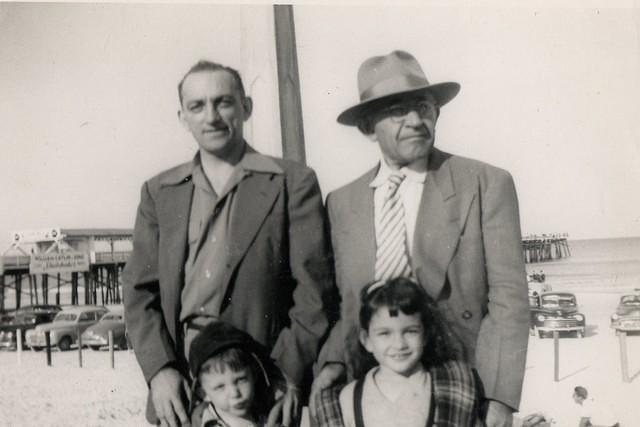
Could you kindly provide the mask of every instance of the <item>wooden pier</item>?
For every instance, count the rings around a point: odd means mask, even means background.
[[[534,263],[551,261],[571,256],[571,254],[567,238],[567,234],[544,234],[540,236],[535,235],[523,237],[522,242],[523,255],[526,263]]]
[[[17,232],[11,248],[5,252],[0,259],[0,311],[35,304],[69,304],[73,305],[86,304],[105,305],[122,303],[121,280],[122,271],[131,252],[132,229],[51,229],[56,236],[52,238],[42,232],[34,233],[29,237]],[[57,267],[41,261],[42,257],[70,254],[81,260],[74,265],[70,262]]]

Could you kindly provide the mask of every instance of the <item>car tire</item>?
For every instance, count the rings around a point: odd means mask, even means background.
[[[125,336],[122,336],[119,340],[117,345],[120,350],[127,350],[128,348],[127,340]]]
[[[100,346],[96,345],[93,345],[89,346],[91,350],[95,351],[99,351],[100,350]]]
[[[43,347],[36,346],[32,346],[30,347],[32,351],[37,352],[42,351],[43,349]]]
[[[60,340],[57,345],[60,351],[67,351],[70,349],[72,342],[71,338],[69,336],[65,336],[60,339]]]
[[[539,338],[541,339],[545,338],[545,334],[544,332],[539,330],[536,327],[536,332]]]
[[[531,336],[535,336],[536,334],[535,328],[529,328],[529,335]]]

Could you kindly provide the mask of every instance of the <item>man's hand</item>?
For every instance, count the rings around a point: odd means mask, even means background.
[[[157,417],[159,418],[161,427],[174,427],[189,426],[190,424],[188,417],[181,398],[184,379],[180,373],[175,369],[170,367],[165,367],[156,373],[152,378],[150,382],[150,389],[151,397]]]
[[[315,406],[313,403],[316,397],[319,392],[332,386],[345,375],[345,366],[341,363],[327,363],[322,369],[313,382],[309,399],[309,409],[311,418],[315,418]]]
[[[267,427],[274,427],[278,426],[289,427],[297,426],[299,420],[300,410],[300,393],[298,388],[292,385],[287,384],[286,392],[280,397],[270,412],[267,421]],[[283,420],[278,424],[278,419]]]
[[[501,402],[494,400],[489,400],[488,402],[485,422],[487,427],[512,427],[513,421],[513,409],[506,405]]]

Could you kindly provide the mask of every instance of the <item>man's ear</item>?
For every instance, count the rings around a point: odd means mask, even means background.
[[[359,338],[360,342],[365,349],[369,352],[371,353],[372,351],[372,347],[369,339],[368,332],[365,330],[360,330],[359,334]]]
[[[189,130],[189,127],[184,117],[184,112],[183,114],[182,109],[180,109],[177,111],[177,115],[178,119],[183,127],[187,130]]]
[[[251,98],[247,96],[242,100],[242,104],[244,112],[244,119],[245,121],[249,119],[252,113],[253,107],[253,102]]]

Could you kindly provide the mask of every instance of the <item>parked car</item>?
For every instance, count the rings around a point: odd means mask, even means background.
[[[9,323],[0,327],[0,348],[4,348],[13,349],[17,348],[17,331],[20,330],[22,335],[22,342],[25,343],[25,338],[26,331],[34,328],[40,324],[51,322],[57,313],[62,310],[60,306],[56,305],[35,305],[23,307],[17,310],[14,319]]]
[[[537,335],[541,338],[554,331],[563,332],[574,332],[580,338],[584,337],[586,325],[585,315],[579,312],[575,295],[571,293],[561,292],[548,292],[540,295],[538,307],[530,307],[530,329],[532,335]]]
[[[535,290],[530,287],[529,286],[528,293],[529,306],[535,308],[539,307],[540,299],[539,293]]]
[[[98,350],[103,347],[108,345],[108,334],[109,330],[113,330],[113,341],[115,346],[122,350],[128,349],[127,337],[123,313],[110,311],[103,315],[99,322],[86,329],[82,334],[82,344],[89,347],[93,350]]]
[[[46,330],[50,332],[50,337],[51,347],[56,346],[62,351],[68,350],[71,346],[77,342],[78,333],[81,333],[90,326],[96,323],[108,310],[104,307],[86,305],[88,306],[77,306],[64,309],[57,314],[52,322],[39,325],[34,329],[27,331],[25,336],[27,345],[35,351],[41,350],[46,346],[45,335]]]
[[[633,332],[640,331],[640,293],[622,296],[615,312],[611,317],[611,327],[618,331]]]

